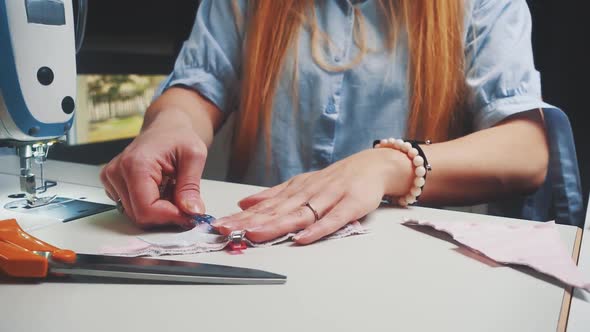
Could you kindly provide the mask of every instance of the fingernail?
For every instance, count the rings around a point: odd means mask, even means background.
[[[204,211],[201,210],[200,206],[199,202],[200,203],[198,199],[194,199],[190,198],[189,199],[185,199],[183,202],[186,209],[191,213],[196,214],[200,214],[204,212]]]
[[[212,223],[212,226],[218,229],[221,229],[230,231],[232,230],[232,226],[231,224],[223,223],[219,223],[221,224],[217,224],[213,225]]]
[[[224,224],[224,220],[222,219],[218,219],[214,221],[211,224],[211,226],[218,227],[223,225]]]
[[[296,234],[293,238],[296,241],[300,240],[300,239],[305,237],[309,235],[310,232],[308,230],[304,230]]]
[[[264,229],[264,226],[255,226],[257,227],[247,228],[246,231],[248,233],[259,232]]]
[[[245,208],[243,204],[244,204],[244,201],[242,200],[237,203],[237,204],[240,209],[245,210]]]

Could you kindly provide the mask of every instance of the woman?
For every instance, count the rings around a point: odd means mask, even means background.
[[[549,106],[540,99],[540,79],[532,61],[530,15],[525,0],[369,0],[365,1],[331,0],[238,1],[210,0],[201,3],[193,30],[178,57],[175,67],[147,112],[141,134],[103,170],[101,177],[110,198],[121,202],[128,216],[140,225],[174,224],[191,225],[188,216],[206,212],[200,196],[199,182],[213,136],[233,110],[237,116],[229,176],[231,180],[273,187],[239,201],[242,212],[217,220],[215,225],[223,233],[242,228],[253,241],[266,241],[292,231],[302,230],[295,239],[299,244],[309,244],[376,209],[385,197],[393,197],[393,204],[412,204],[418,196],[420,205],[462,205],[488,201],[508,194],[533,192],[543,181],[547,170],[548,154],[541,109]],[[172,200],[161,199],[158,188],[165,174],[177,178]],[[409,146],[386,140],[373,149],[373,140],[390,137],[433,142]],[[426,157],[432,168],[425,179],[423,164]]]

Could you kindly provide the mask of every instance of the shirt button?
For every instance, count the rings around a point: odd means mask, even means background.
[[[335,96],[340,96],[341,94],[341,89],[340,88],[335,91]]]
[[[336,109],[333,103],[329,103],[326,109],[326,113],[329,114],[334,114],[336,113]]]
[[[341,61],[341,57],[339,56],[335,56],[334,59],[335,62],[338,63]]]

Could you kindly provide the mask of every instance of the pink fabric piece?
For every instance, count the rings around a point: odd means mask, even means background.
[[[506,264],[514,264],[527,266],[537,271],[551,276],[571,286],[590,290],[590,282],[579,270],[568,251],[563,244],[554,222],[509,224],[501,224],[452,221],[422,221],[409,219],[402,224],[411,225],[429,226],[435,229],[449,234],[457,241],[471,249],[499,263]]]
[[[148,234],[132,239],[124,246],[104,246],[101,251],[104,254],[131,257],[145,256],[180,255],[186,255],[223,250],[230,241],[227,237],[210,233],[207,227],[197,227],[183,233],[159,234]],[[346,225],[334,233],[323,238],[323,240],[329,240],[342,238],[354,235],[364,234],[368,232],[357,220]],[[296,233],[290,233],[267,242],[255,243],[246,238],[245,241],[250,247],[266,247],[292,240]]]

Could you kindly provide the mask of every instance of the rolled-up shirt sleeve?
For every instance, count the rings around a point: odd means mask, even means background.
[[[491,127],[507,117],[520,112],[535,109],[552,108],[556,107],[543,102],[541,96],[541,81],[539,72],[535,68],[533,58],[531,35],[531,18],[530,11],[525,0],[478,0],[472,8],[472,14],[467,26],[466,43],[466,81],[470,96],[468,108],[472,115],[474,129],[478,130]]]
[[[160,85],[155,94],[155,99],[167,89],[173,86],[179,85],[194,89],[217,106],[223,113],[232,111],[238,88],[238,78],[241,62],[242,36],[236,23],[236,16],[232,4],[232,0],[204,0],[200,4],[190,36],[184,43],[176,59],[173,71]],[[244,10],[244,1],[237,1],[237,9],[241,11],[238,15],[242,15]]]

